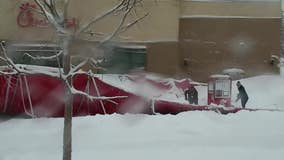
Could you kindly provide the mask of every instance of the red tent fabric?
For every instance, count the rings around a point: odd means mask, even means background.
[[[64,83],[59,79],[41,74],[27,75],[0,75],[0,85],[1,89],[0,96],[0,112],[14,115],[23,113],[33,115],[40,117],[62,117],[64,114]],[[81,91],[87,92],[92,96],[102,96],[106,97],[125,96],[124,98],[119,98],[107,100],[92,100],[85,95],[77,94],[73,95],[73,116],[85,115],[121,113],[121,114],[128,113],[145,113],[150,114],[151,112],[148,101],[143,98],[130,93],[116,87],[110,85],[94,77],[91,77],[85,74],[79,74],[73,77],[73,84],[75,88]],[[133,106],[140,106],[138,108]]]
[[[78,74],[73,77],[72,81],[73,85],[77,90],[85,92],[94,97],[113,97],[113,99],[93,100],[82,94],[73,94],[73,115],[76,116],[119,113],[120,114],[130,113],[161,114],[177,114],[184,111],[199,110],[211,110],[226,113],[236,112],[240,110],[239,108],[234,108],[230,110],[216,107],[214,108],[206,105],[202,106],[198,105],[182,104],[174,102],[148,99],[134,94],[106,83],[98,78],[90,76],[86,74]],[[49,76],[42,74],[25,75],[21,74],[14,74],[12,75],[0,75],[0,113],[3,113],[13,115],[24,114],[39,117],[64,117],[64,83],[58,78]],[[172,87],[169,83],[159,82],[148,79],[142,79],[161,89],[168,90]],[[189,80],[182,81],[174,81],[177,88],[184,89],[191,85]],[[131,79],[135,81],[139,84],[139,79]]]
[[[15,74],[13,75],[0,75],[0,85],[1,89],[0,96],[0,112],[14,115],[19,114],[23,114],[34,115],[38,117],[64,117],[64,84],[59,78],[47,76],[43,74],[23,75]],[[88,76],[87,74],[79,74],[74,76],[72,81],[75,89],[88,93],[92,96],[102,96],[107,97],[126,96],[123,98],[118,98],[106,100],[92,100],[85,95],[77,94],[73,95],[73,115],[76,116],[84,115],[107,114],[118,113],[122,114],[127,113],[139,113],[152,114],[156,113],[165,114],[176,114],[180,112],[195,109],[197,109],[197,106],[193,106],[165,101],[155,100],[152,106],[152,100],[141,97],[106,83],[95,77]],[[159,89],[169,90],[171,87],[169,83],[158,82],[148,79],[140,79],[141,80],[145,80]],[[181,82],[175,82],[178,88],[185,88],[190,83],[186,80]],[[138,83],[139,79],[131,79]]]

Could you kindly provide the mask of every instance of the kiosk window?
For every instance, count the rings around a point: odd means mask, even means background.
[[[231,96],[229,95],[230,91],[230,81],[228,80],[216,80],[215,92],[215,96],[220,98],[225,97]]]

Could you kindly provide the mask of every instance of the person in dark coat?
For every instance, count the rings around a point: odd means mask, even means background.
[[[196,104],[197,106],[198,102],[198,93],[194,86],[190,85],[190,86],[187,90],[186,89],[184,93],[185,95],[185,100],[188,100],[190,104]]]
[[[248,98],[249,98],[247,93],[245,89],[242,84],[238,81],[236,85],[237,85],[239,93],[238,93],[237,97],[236,102],[240,99],[241,99],[242,108],[245,108],[246,102],[247,104]]]

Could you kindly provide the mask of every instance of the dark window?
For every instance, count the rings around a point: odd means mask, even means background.
[[[9,57],[13,60],[15,64],[23,64],[36,65],[54,67],[63,66],[61,65],[62,61],[62,56],[57,57],[59,58],[47,59],[37,59],[35,60],[31,57],[25,54],[28,54],[34,57],[40,56],[47,57],[55,55],[61,50],[57,45],[53,44],[8,44],[7,47],[7,52]]]
[[[102,65],[106,69],[105,73],[121,73],[119,74],[127,73],[132,70],[139,68],[143,68],[144,69],[146,61],[146,48],[142,46],[136,47],[130,46],[132,47],[114,47],[106,54],[105,61]]]

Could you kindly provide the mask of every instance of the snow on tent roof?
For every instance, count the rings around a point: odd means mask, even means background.
[[[213,74],[215,75],[211,75],[210,78],[229,78],[231,77],[227,75],[217,74]]]
[[[243,74],[246,72],[244,70],[237,68],[229,68],[231,69],[227,69],[223,70],[223,73],[226,74],[235,73],[239,73]]]

